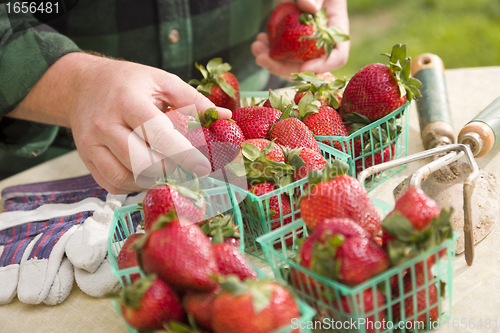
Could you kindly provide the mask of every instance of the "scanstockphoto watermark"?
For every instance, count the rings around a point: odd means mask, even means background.
[[[295,317],[291,322],[291,328],[296,329],[325,330],[329,330],[333,329],[338,330],[357,330],[361,329],[370,330],[378,330],[382,331],[385,330],[402,329],[411,330],[415,329],[419,330],[430,329],[438,329],[440,325],[439,321],[427,323],[423,321],[401,321],[397,322],[387,321],[385,319],[378,321],[370,320],[366,318],[351,318],[348,320],[336,320],[332,318],[324,318],[323,320],[311,321],[300,321]]]

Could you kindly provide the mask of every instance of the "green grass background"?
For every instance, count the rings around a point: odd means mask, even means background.
[[[387,63],[387,59],[379,53],[389,53],[393,45],[399,43],[406,43],[409,55],[413,58],[420,54],[428,52],[439,55],[442,59],[446,69],[466,67],[491,66],[500,65],[500,0],[348,0],[351,35],[351,47],[348,63],[342,68],[333,72],[339,77],[345,76],[349,78],[357,71],[368,64],[376,62]]]

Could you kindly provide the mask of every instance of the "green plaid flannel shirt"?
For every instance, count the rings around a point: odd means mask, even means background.
[[[264,30],[267,19],[274,5],[274,0],[80,0],[68,13],[46,24],[33,23],[38,19],[30,14],[13,18],[7,16],[6,7],[0,0],[0,152],[7,152],[27,157],[43,153],[56,137],[57,127],[3,117],[18,105],[41,76],[53,63],[66,54],[83,50],[95,51],[106,55],[160,68],[178,75],[185,80],[201,77],[194,66],[194,62],[205,64],[212,58],[221,57],[232,65],[232,71],[240,81],[241,90],[257,90],[263,88],[269,77],[268,72],[259,68],[255,63],[250,47],[257,33]]]

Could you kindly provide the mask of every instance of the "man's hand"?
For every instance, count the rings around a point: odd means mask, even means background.
[[[174,75],[159,69],[130,62],[114,60],[82,53],[70,53],[60,59],[48,69],[16,109],[7,116],[63,126],[71,128],[77,149],[83,161],[98,183],[113,194],[129,193],[141,189],[138,185],[147,183],[156,177],[173,171],[177,164],[201,177],[210,174],[210,162],[182,135],[174,129],[170,119],[162,112],[169,106],[177,108],[194,105],[185,112],[195,116],[197,112],[202,112],[215,105],[192,87]],[[217,107],[221,119],[228,119],[231,115],[231,111]],[[159,161],[164,158],[164,163],[156,163],[151,166],[151,160]],[[158,150],[151,151],[144,142]]]
[[[310,60],[303,63],[292,63],[274,60],[269,56],[270,45],[267,33],[260,33],[251,47],[252,52],[256,58],[256,63],[260,66],[267,69],[272,73],[286,79],[290,79],[292,73],[311,71],[317,73],[322,73],[340,68],[347,62],[348,58],[350,43],[349,41],[339,43],[327,59],[326,55],[319,58]],[[314,14],[325,6],[327,13],[329,26],[336,26],[342,29],[345,33],[349,34],[349,23],[346,0],[297,0],[298,7],[302,10]],[[285,2],[292,2],[289,0],[279,0],[278,5]]]

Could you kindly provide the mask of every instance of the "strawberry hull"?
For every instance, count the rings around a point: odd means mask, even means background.
[[[452,238],[412,259],[389,269],[355,286],[348,286],[337,281],[316,274],[298,264],[294,259],[298,254],[296,247],[299,239],[309,234],[303,221],[299,220],[259,237],[257,240],[264,250],[277,281],[287,281],[298,296],[318,311],[314,320],[321,321],[325,319],[338,322],[335,332],[384,333],[397,332],[396,326],[400,321],[411,322],[428,317],[439,320],[440,325],[451,319],[453,271],[457,233]],[[387,204],[374,199],[375,206],[385,214],[393,209]],[[420,306],[426,290],[431,290],[433,299],[425,306]],[[418,310],[413,312],[407,310],[412,299],[418,299]],[[274,245],[292,241],[293,246],[283,251]],[[431,274],[430,266],[421,263],[430,257],[436,260]],[[414,332],[427,332],[431,327],[427,323]],[[366,324],[365,325],[349,326],[339,326],[353,322]],[[418,288],[409,288],[414,283]],[[435,294],[440,295],[436,301]]]

